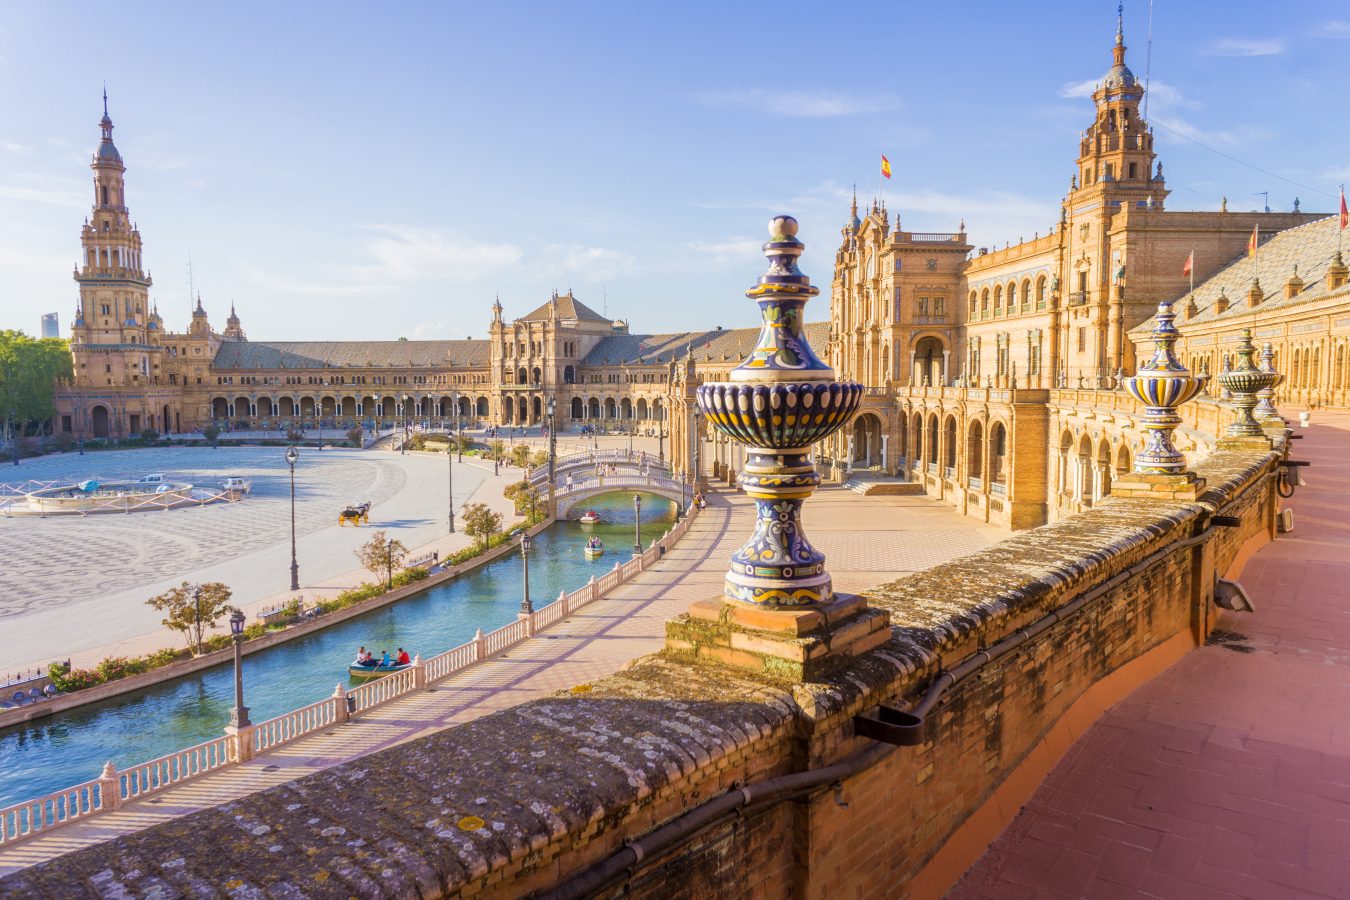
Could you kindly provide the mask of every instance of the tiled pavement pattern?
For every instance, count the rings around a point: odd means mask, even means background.
[[[678,545],[656,566],[532,640],[435,686],[432,690],[396,701],[348,724],[302,740],[241,766],[236,766],[93,820],[77,823],[0,852],[0,874],[121,834],[237,797],[379,749],[543,695],[589,682],[619,669],[627,661],[662,647],[665,619],[686,609],[693,600],[718,595],[729,556],[751,533],[754,508],[745,496],[714,492],[708,509]],[[905,574],[916,562],[897,556],[880,561],[859,554],[860,541],[878,542],[908,537],[925,544],[923,566],[944,561],[996,541],[1001,531],[960,518],[953,510],[922,497],[862,497],[838,488],[827,488],[806,504],[808,531],[820,550],[831,556],[836,589],[856,590]],[[929,541],[933,534],[945,535],[942,541]]]
[[[1065,756],[1015,820],[950,894],[951,898],[1159,897],[1164,898],[1350,898],[1350,414],[1313,413],[1313,424],[1294,445],[1294,457],[1314,461],[1292,502],[1296,528],[1259,552],[1239,578],[1258,608],[1255,614],[1224,613],[1210,645],[1195,651],[1112,708]]]

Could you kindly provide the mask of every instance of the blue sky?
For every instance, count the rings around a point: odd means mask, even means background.
[[[1073,168],[1077,134],[1091,119],[1090,84],[1109,68],[1115,4],[1074,2],[934,4],[350,3],[124,4],[10,2],[0,9],[0,324],[35,332],[40,313],[57,310],[65,333],[78,294],[70,276],[90,198],[88,159],[97,142],[101,85],[107,81],[118,146],[127,162],[128,196],[167,327],[183,329],[189,310],[187,265],[217,328],[233,300],[252,340],[482,337],[497,293],[511,316],[526,313],[558,288],[645,331],[753,324],[756,308],[741,294],[764,268],[758,248],[769,216],[783,210],[801,219],[805,271],[826,290],[852,183],[864,200],[875,194],[881,152],[893,161],[886,203],[911,231],[952,231],[963,217],[976,245],[999,246],[1050,227]],[[1332,210],[1337,184],[1350,176],[1343,71],[1350,40],[1350,9],[1342,2],[1159,2],[1154,7],[1150,107],[1174,209],[1257,208],[1266,189],[1273,209]],[[1130,66],[1144,77],[1149,9],[1137,1],[1124,11]],[[809,318],[826,317],[824,297]]]

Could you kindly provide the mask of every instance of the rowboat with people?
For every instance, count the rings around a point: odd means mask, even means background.
[[[602,521],[600,516],[596,511],[592,509],[583,514],[579,519],[579,522],[583,525],[593,525],[598,524]]]
[[[413,662],[410,656],[403,648],[399,648],[396,654],[391,656],[387,650],[377,657],[363,646],[358,651],[354,660],[348,666],[349,677],[368,680],[393,674],[410,668]]]
[[[605,547],[598,537],[591,537],[587,542],[583,549],[583,553],[587,559],[598,559],[605,551]]]

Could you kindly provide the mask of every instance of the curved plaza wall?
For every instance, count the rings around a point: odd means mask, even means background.
[[[669,824],[739,785],[820,768],[879,745],[855,734],[854,716],[887,701],[909,708],[938,675],[1023,631],[1026,643],[953,686],[930,716],[921,744],[897,748],[829,791],[828,784],[796,802],[751,807],[734,817],[709,820],[666,855],[645,861],[628,876],[630,896],[934,896],[956,879],[1018,809],[1057,758],[1107,706],[1199,643],[1213,624],[1213,585],[1274,534],[1279,452],[1216,450],[1197,468],[1208,486],[1197,502],[1110,498],[1067,520],[1023,532],[969,557],[869,590],[867,600],[891,613],[889,642],[824,682],[784,686],[668,653],[642,658],[615,676],[501,712],[214,809],[74,853],[0,881],[2,888],[41,897],[79,883],[138,893],[157,883],[233,885],[236,890],[280,893],[322,884],[334,892],[361,894],[377,885],[426,895],[517,896],[558,885],[624,847],[627,840]],[[1237,518],[1238,526],[1216,527],[1216,515]]]

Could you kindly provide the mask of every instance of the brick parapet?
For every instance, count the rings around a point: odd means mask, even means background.
[[[1009,781],[1105,678],[1158,647],[1203,629],[1211,581],[1271,526],[1276,454],[1219,450],[1201,466],[1206,491],[1192,503],[1114,498],[1071,520],[1021,533],[969,557],[866,591],[868,601],[892,615],[892,636],[884,646],[821,682],[780,687],[740,672],[657,656],[640,659],[618,674],[549,699],[529,703],[0,879],[0,893],[63,897],[86,893],[214,890],[319,896],[374,893],[515,897],[553,884],[733,786],[834,762],[871,743],[853,735],[852,717],[883,700],[913,701],[939,671],[1017,631],[1064,603],[1151,559],[1094,602],[955,688],[933,712],[926,744],[899,750],[842,786],[846,809],[828,791],[802,803],[780,806],[698,833],[687,846],[634,877],[634,896],[820,896],[843,893],[901,896],[954,834],[981,833],[988,809],[1011,790]],[[1240,517],[1242,527],[1214,529],[1200,548],[1177,548],[1219,513]]]

